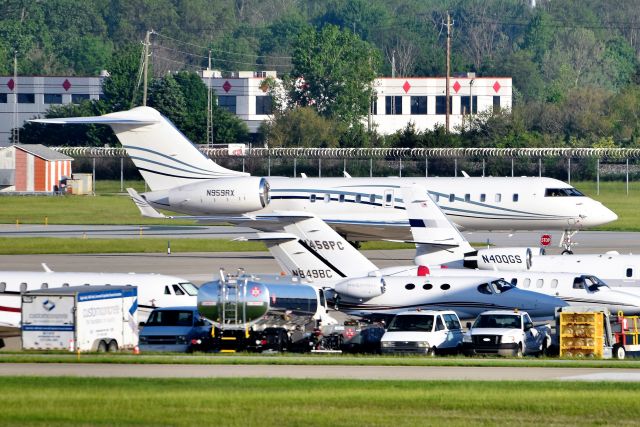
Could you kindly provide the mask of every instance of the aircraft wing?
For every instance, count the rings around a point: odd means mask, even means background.
[[[108,114],[103,116],[77,117],[41,119],[33,119],[28,121],[32,122],[46,124],[96,124],[115,125],[148,125],[158,123],[159,121],[150,117],[138,117],[133,115],[125,116],[121,114],[114,113],[113,115]]]
[[[168,217],[159,212],[148,203],[137,191],[132,188],[127,188],[127,191],[133,201],[141,212],[142,216],[152,218],[166,218]]]
[[[400,243],[405,243],[421,245],[439,246],[444,248],[449,247],[457,247],[460,245],[455,242],[449,242],[451,243],[440,241],[430,241],[422,240],[418,241],[414,240],[404,240],[386,239],[382,239],[385,241]]]
[[[256,237],[244,237],[244,236],[234,239],[234,241],[259,241],[264,242],[270,244],[278,244],[298,240],[298,237],[292,234],[288,233],[257,233]]]

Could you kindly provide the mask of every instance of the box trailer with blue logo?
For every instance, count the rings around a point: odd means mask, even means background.
[[[29,291],[22,294],[22,349],[27,350],[45,350],[94,351],[117,351],[123,349],[134,349],[138,344],[138,317],[137,288],[132,286],[76,286]]]

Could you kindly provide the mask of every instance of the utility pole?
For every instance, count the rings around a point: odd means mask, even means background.
[[[15,97],[13,108],[13,124],[12,129],[13,137],[12,144],[19,144],[19,132],[18,109],[18,88],[17,65],[17,51],[14,51],[13,70],[13,77],[14,87],[13,89]]]
[[[208,59],[208,69],[207,67],[208,75],[208,80],[207,103],[207,144],[210,148],[213,142],[212,139],[212,90],[211,73],[212,75],[211,66],[211,50],[209,50]]]
[[[395,78],[396,76],[396,72],[395,55],[395,50],[393,50],[392,53],[392,78]]]
[[[446,63],[446,89],[445,93],[446,99],[446,133],[449,133],[450,127],[450,68],[450,61],[451,39],[451,28],[452,24],[449,12],[447,11],[447,24]]]
[[[148,66],[149,54],[150,36],[153,30],[146,32],[144,47],[144,60],[143,65],[144,63],[143,74],[143,101],[142,99],[143,106],[147,106],[147,98],[148,76]]]

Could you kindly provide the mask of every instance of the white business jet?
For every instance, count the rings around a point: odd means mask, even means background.
[[[413,188],[403,190],[414,238],[417,248],[416,265],[395,267],[378,270],[373,264],[318,218],[304,214],[282,213],[283,227],[286,233],[259,233],[255,240],[263,240],[285,272],[310,280],[336,280],[340,278],[357,278],[343,281],[333,285],[340,296],[347,294],[355,297],[376,296],[380,288],[380,276],[384,276],[384,282],[401,282],[409,277],[422,281],[436,278],[448,280],[465,277],[488,281],[488,285],[476,288],[478,292],[487,295],[494,294],[497,288],[491,285],[493,279],[505,279],[522,290],[526,290],[558,298],[570,305],[604,305],[614,312],[621,310],[628,314],[640,313],[640,295],[625,288],[612,290],[596,276],[580,274],[538,272],[488,271],[447,268],[440,268],[440,264],[459,265],[463,255],[473,250],[432,200],[419,198],[420,191]],[[452,310],[461,310],[452,306]]]
[[[603,224],[616,220],[617,215],[598,202],[586,196],[564,182],[549,178],[525,177],[403,178],[314,178],[255,177],[221,167],[205,156],[167,119],[151,107],[137,107],[130,110],[93,117],[61,118],[32,120],[39,123],[62,124],[105,124],[111,127],[152,191],[139,195],[138,200],[157,208],[195,216],[202,222],[228,221],[252,227],[251,221],[258,215],[281,211],[304,211],[314,213],[349,240],[410,239],[404,204],[398,193],[400,187],[417,183],[422,184],[456,226],[466,230],[564,230],[566,246],[570,249],[570,237],[578,230]]]
[[[29,290],[44,289],[73,286],[101,286],[105,285],[124,286],[129,285],[138,287],[138,306],[139,320],[144,322],[152,310],[157,307],[184,306],[195,306],[197,302],[197,288],[190,282],[182,278],[157,274],[113,273],[57,272],[51,271],[47,266],[43,264],[45,271],[40,272],[18,271],[0,271],[0,337],[15,336],[20,334],[21,310],[21,293]]]

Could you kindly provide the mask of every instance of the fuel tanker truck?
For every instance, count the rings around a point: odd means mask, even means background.
[[[332,337],[337,337],[333,330],[339,323],[329,315],[324,290],[300,282],[298,278],[266,275],[257,276],[245,274],[241,271],[236,275],[228,275],[221,269],[219,279],[206,283],[199,288],[198,297],[198,310],[200,315],[213,322],[214,349],[223,352],[250,351],[264,351],[268,350],[281,351],[289,350],[308,351],[318,347],[321,343],[323,348],[331,347]],[[340,344],[336,342],[335,346],[339,349]]]

